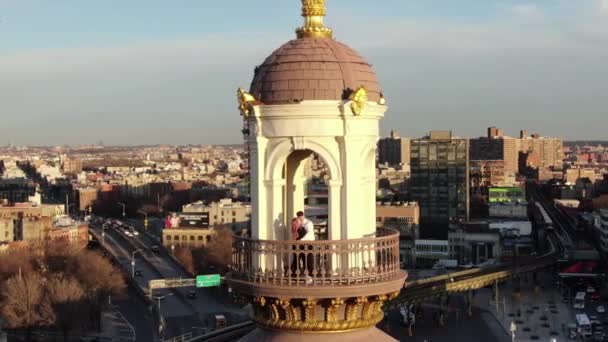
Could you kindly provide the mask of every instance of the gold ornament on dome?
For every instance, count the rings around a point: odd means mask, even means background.
[[[351,100],[351,109],[354,115],[358,116],[362,114],[368,100],[368,96],[366,88],[362,86],[350,95],[349,100]]]
[[[326,13],[325,0],[302,0],[302,15],[304,18],[304,26],[296,30],[297,36],[299,38],[332,38],[332,30],[324,26],[323,19]]]
[[[252,106],[258,102],[253,95],[245,91],[241,88],[238,88],[237,93],[237,99],[239,106],[239,110],[242,116],[247,117],[251,114]]]
[[[325,4],[325,0],[302,0],[302,16],[306,17],[307,16],[325,16],[326,12]]]

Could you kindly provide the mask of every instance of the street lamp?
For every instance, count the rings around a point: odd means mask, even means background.
[[[135,254],[142,251],[142,249],[139,249],[132,252],[131,264],[132,268],[132,278],[136,277],[135,276]]]
[[[139,210],[138,213],[140,213],[144,215],[144,228],[146,232],[148,229],[148,213],[141,210]]]
[[[168,293],[168,294],[161,296],[154,296],[153,298],[157,300],[158,306],[157,305],[159,315],[160,317],[161,311],[161,300],[169,296],[171,296],[174,294],[172,293]]]
[[[125,218],[126,214],[126,205],[124,203],[118,202],[119,205],[121,205],[123,210],[122,211],[122,215],[123,219]]]
[[[69,216],[70,214],[70,209],[68,209],[72,206],[75,206],[75,203],[70,203],[66,205],[66,216]]]
[[[157,300],[158,305],[157,307],[158,311],[159,323],[159,334],[161,333],[163,329],[163,325],[161,319],[162,318],[161,311],[161,300],[169,296],[173,295],[173,293],[169,293],[163,296],[154,296],[153,298]]]
[[[517,326],[515,322],[513,321],[512,321],[510,326],[510,330],[512,339],[512,342],[516,341],[515,340],[515,333],[517,329]],[[551,342],[555,342],[554,340]]]

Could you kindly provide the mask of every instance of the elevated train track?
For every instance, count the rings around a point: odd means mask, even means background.
[[[400,295],[392,301],[386,304],[388,308],[394,308],[404,304],[416,304],[424,302],[434,298],[440,298],[446,294],[464,292],[480,289],[500,282],[544,269],[551,266],[560,258],[564,251],[564,248],[559,238],[555,234],[550,234],[548,239],[550,243],[550,251],[538,257],[534,261],[521,265],[507,264],[475,269],[443,275],[438,277],[429,278],[419,282],[415,281],[406,283]]]

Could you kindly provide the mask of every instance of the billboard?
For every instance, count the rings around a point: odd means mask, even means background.
[[[521,187],[493,187],[489,189],[489,195],[488,199],[490,203],[501,203],[506,202],[515,203],[520,201],[524,201],[525,199],[524,189]]]
[[[179,226],[186,228],[209,228],[209,213],[178,213],[179,221]]]

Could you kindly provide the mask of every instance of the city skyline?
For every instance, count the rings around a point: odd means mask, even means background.
[[[48,2],[0,0],[0,75],[0,113],[4,119],[0,136],[16,145],[92,144],[102,140],[109,145],[170,144],[237,144],[241,142],[240,123],[234,93],[237,86],[248,87],[252,71],[250,66],[260,64],[264,56],[281,42],[293,38],[299,3],[269,0],[267,6],[250,6],[242,0],[230,6],[219,4],[212,6],[188,0],[179,7],[167,4],[135,1],[115,6],[111,3],[83,6],[74,1]],[[335,29],[335,37],[349,44],[373,64],[388,100],[389,110],[381,127],[383,136],[393,129],[405,136],[418,137],[433,129],[451,129],[461,137],[482,136],[486,126],[501,126],[514,137],[520,128],[566,139],[602,139],[606,104],[602,77],[608,70],[603,60],[608,56],[608,0],[566,1],[469,1],[456,5],[447,1],[415,2],[385,1],[381,7],[365,2],[328,1],[327,25]],[[267,12],[288,14],[275,17],[275,21],[259,21],[254,19]]]

